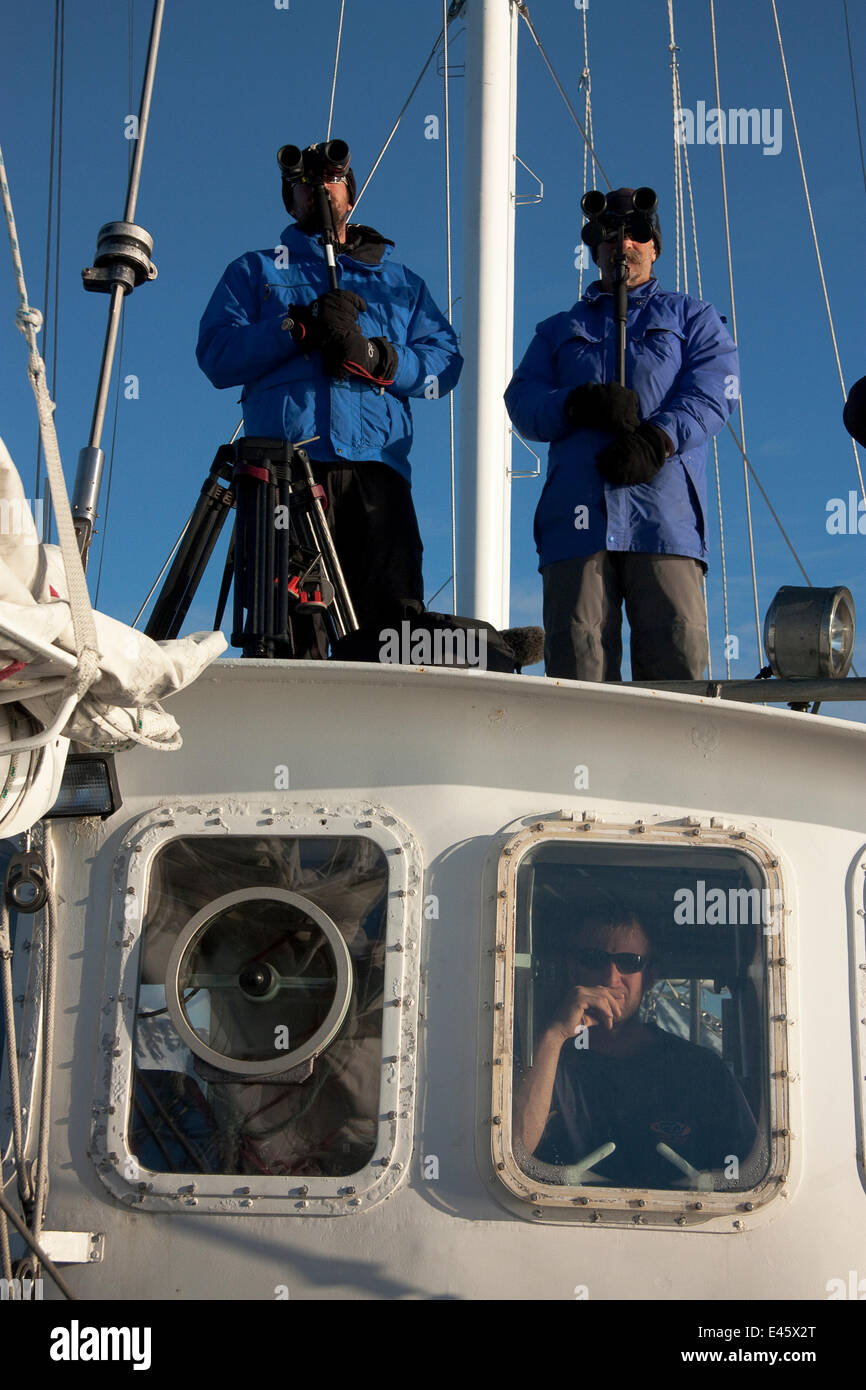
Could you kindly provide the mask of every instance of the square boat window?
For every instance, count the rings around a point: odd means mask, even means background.
[[[779,890],[756,856],[736,849],[680,845],[577,840],[559,830],[511,852],[510,903],[501,916],[512,966],[503,979],[505,1019],[512,1018],[508,1123],[493,1130],[499,1175],[513,1191],[536,1204],[627,1205],[640,1193],[659,1193],[656,1209],[718,1212],[742,1204],[741,1194],[761,1188],[780,1159],[771,1139],[780,1100],[771,1078],[780,1044],[772,1029],[770,968],[778,951],[783,909]]]
[[[371,840],[352,836],[278,838],[204,836],[171,839],[153,859],[142,929],[142,964],[135,1027],[135,1071],[128,1135],[129,1152],[143,1169],[159,1172],[337,1177],[357,1172],[372,1158],[377,1143],[388,875],[384,851]]]

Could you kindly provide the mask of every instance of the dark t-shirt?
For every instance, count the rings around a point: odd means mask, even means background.
[[[655,1150],[658,1143],[664,1143],[699,1171],[723,1169],[732,1154],[743,1165],[755,1141],[756,1125],[745,1098],[727,1066],[710,1051],[651,1026],[652,1039],[642,1051],[631,1057],[612,1057],[592,1049],[590,1033],[585,1050],[568,1044],[562,1049],[555,1080],[548,1125],[534,1157],[556,1165],[574,1165],[609,1140],[616,1144],[615,1152],[593,1165],[593,1171],[616,1186],[667,1188],[681,1183],[684,1174]]]

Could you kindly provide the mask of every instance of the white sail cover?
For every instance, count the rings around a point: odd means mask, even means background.
[[[59,655],[54,663],[33,645],[34,641],[75,657],[76,647],[66,577],[59,547],[41,543],[19,476],[4,443],[0,438],[0,691],[7,696],[16,691],[15,701],[45,728],[54,721],[73,684],[58,690],[58,677],[68,676],[69,662]],[[116,751],[139,743],[167,751],[181,746],[178,724],[158,702],[192,682],[228,645],[221,632],[200,632],[179,640],[158,642],[97,611],[94,615],[98,645],[100,671],[53,745],[61,746],[64,760],[67,738],[91,748]],[[0,815],[0,834],[16,833],[8,829]],[[26,824],[32,824],[47,808],[46,804]]]

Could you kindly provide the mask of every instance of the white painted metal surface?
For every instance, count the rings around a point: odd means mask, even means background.
[[[512,373],[516,95],[516,6],[498,0],[480,0],[467,7],[467,71],[478,75],[466,90],[463,256],[463,335],[465,364],[462,372],[458,504],[457,609],[504,628],[509,625],[510,561],[510,485],[511,433],[502,395]]]
[[[569,1299],[584,1286],[592,1299],[824,1299],[829,1282],[862,1265],[866,1214],[862,1169],[862,997],[866,823],[862,794],[863,728],[843,721],[642,691],[452,671],[222,661],[175,701],[185,748],[168,760],[135,752],[118,759],[124,806],[110,821],[55,824],[61,928],[49,1227],[104,1234],[104,1262],[68,1271],[77,1293],[93,1298],[374,1298]],[[418,943],[417,1046],[409,1046],[415,1075],[404,1136],[405,1166],[393,1171],[387,1200],[334,1213],[276,1215],[270,1202],[226,1200],[223,1213],[180,1199],[158,1211],[136,1201],[135,1183],[106,1188],[96,1168],[112,1158],[94,1147],[94,1106],[102,1106],[106,1054],[128,1048],[134,1001],[116,987],[124,876],[119,866],[124,840],[138,818],[179,809],[224,820],[257,805],[285,827],[301,805],[345,817],[375,806],[405,826],[423,857],[423,893],[407,900],[407,932]],[[598,815],[626,836],[640,821],[676,834],[743,830],[777,849],[788,908],[784,947],[790,1160],[785,1181],[763,1208],[686,1229],[652,1228],[621,1222],[559,1226],[510,1200],[490,1158],[497,871],[503,846],[523,826],[562,819]],[[289,791],[273,791],[276,766],[289,768]],[[575,792],[575,766],[588,768],[588,788]],[[439,917],[427,919],[421,906],[434,895]],[[124,1105],[120,1086],[106,1104]]]

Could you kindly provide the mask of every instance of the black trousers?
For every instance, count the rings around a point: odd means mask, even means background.
[[[545,667],[547,676],[592,681],[617,681],[621,680],[623,600],[630,627],[632,680],[702,679],[708,659],[707,622],[702,586],[702,562],[688,557],[645,553],[599,551],[592,555],[558,562],[543,568],[545,649]]]
[[[311,461],[314,478],[323,486],[327,498],[326,517],[360,626],[398,626],[402,604],[409,600],[423,601],[422,544],[409,483],[388,465],[374,461],[351,464]],[[290,618],[291,650],[277,655],[319,659],[328,655],[328,639],[323,618],[302,616]]]

